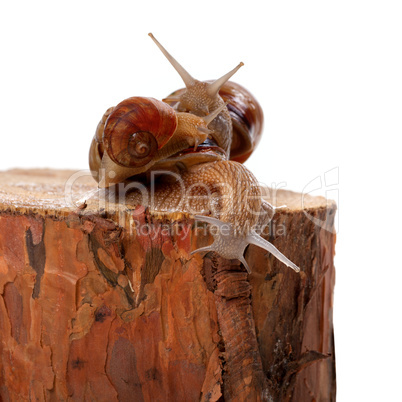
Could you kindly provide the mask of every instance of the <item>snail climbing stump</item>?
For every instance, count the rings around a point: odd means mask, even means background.
[[[197,224],[186,214],[157,215],[140,206],[132,207],[111,202],[102,204],[93,197],[71,209],[66,203],[64,189],[73,171],[33,170],[14,170],[0,174],[0,400],[89,400],[130,401],[172,400],[235,401],[247,397],[263,400],[268,394],[274,401],[335,400],[335,362],[332,319],[332,301],[334,281],[334,244],[333,221],[336,205],[319,197],[305,197],[302,209],[300,194],[278,190],[275,203],[288,206],[276,212],[265,236],[303,270],[299,273],[294,272],[260,248],[252,245],[245,252],[252,272],[249,276],[238,262],[225,260],[213,253],[190,256],[191,251],[213,241],[204,232],[204,224]],[[78,179],[70,197],[75,201],[97,190],[91,177]]]

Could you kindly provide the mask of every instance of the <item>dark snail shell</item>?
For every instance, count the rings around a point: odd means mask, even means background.
[[[168,105],[162,102],[152,98],[138,97],[131,97],[118,104],[107,118],[103,134],[103,143],[105,150],[111,159],[120,166],[129,167],[140,167],[145,165],[151,161],[158,149],[164,146],[172,136],[176,129],[177,125],[177,119],[175,111]]]
[[[236,83],[229,81],[222,86],[219,92],[220,95],[226,103],[232,120],[233,132],[230,154],[230,159],[242,163],[246,161],[258,144],[261,138],[263,127],[263,112],[261,106],[255,98],[247,89]]]
[[[264,118],[262,109],[260,105],[253,95],[244,87],[232,81],[228,81],[219,89],[219,94],[227,105],[228,110],[232,120],[233,132],[230,153],[230,159],[242,163],[246,161],[260,141],[263,128],[263,122]],[[172,93],[169,97],[177,97],[183,94],[187,90],[183,88]],[[174,108],[177,102],[169,102]]]

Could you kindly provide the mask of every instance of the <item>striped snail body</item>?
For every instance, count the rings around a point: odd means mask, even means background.
[[[214,233],[215,240],[211,245],[192,252],[213,251],[228,259],[239,259],[250,273],[243,255],[248,244],[255,244],[273,254],[282,262],[296,271],[300,270],[270,243],[261,237],[259,233],[275,209],[263,199],[257,180],[242,164],[251,154],[259,142],[263,125],[263,113],[260,105],[247,89],[229,80],[244,63],[241,63],[219,79],[212,81],[199,81],[193,78],[150,33],[153,40],[182,78],[186,88],[175,91],[162,101],[151,98],[137,97],[128,98],[106,111],[98,125],[90,147],[89,162],[92,175],[102,188],[131,179],[147,180],[147,174],[153,170],[177,172],[181,182],[162,184],[156,191],[154,205],[161,211],[186,210],[178,193],[184,187],[194,190],[188,203],[193,214],[195,204],[203,209],[194,215],[196,219],[220,228],[225,224],[227,229]],[[214,208],[202,202],[206,188],[217,197]]]

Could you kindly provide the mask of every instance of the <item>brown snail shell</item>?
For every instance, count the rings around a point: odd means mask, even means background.
[[[229,81],[220,88],[219,94],[227,104],[227,107],[232,120],[233,132],[230,153],[230,159],[242,163],[246,161],[258,144],[261,138],[263,127],[263,122],[264,118],[262,109],[260,105],[253,95],[244,87],[234,82]]]
[[[110,114],[106,121],[103,133],[103,146],[108,155],[116,164],[126,167],[138,167],[143,166],[150,162],[158,150],[166,144],[175,132],[177,125],[176,111],[167,104],[152,98],[138,97],[132,97],[123,101],[116,106]]]
[[[232,81],[228,81],[219,89],[219,94],[227,106],[232,122],[232,137],[230,149],[230,160],[236,161],[242,163],[246,161],[258,144],[261,138],[263,127],[263,122],[264,118],[262,108],[254,96],[244,87]],[[168,98],[177,98],[187,91],[185,87],[172,93]],[[178,102],[167,102],[174,108]],[[214,81],[205,81],[209,83]]]

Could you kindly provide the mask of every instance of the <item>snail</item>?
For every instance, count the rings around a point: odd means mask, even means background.
[[[177,112],[170,106],[165,103],[152,98],[138,97],[131,97],[121,102],[115,107],[107,110],[99,123],[91,145],[89,161],[91,171],[101,187],[108,187],[112,184],[118,183],[130,177],[155,169],[174,167],[180,157],[175,155],[187,148],[196,150],[198,145],[204,142],[209,134],[208,124],[220,113],[224,106],[205,117],[200,117],[189,113]],[[224,157],[223,150],[217,150],[212,157],[209,152],[204,156],[204,160],[216,160]],[[113,173],[99,177],[99,173],[101,169],[106,172]]]
[[[248,90],[229,80],[244,63],[239,63],[236,67],[215,81],[200,81],[193,78],[166,50],[153,35],[149,35],[182,78],[185,88],[174,92],[161,101],[152,98],[132,97],[107,110],[98,125],[90,147],[89,158],[90,169],[99,186],[104,188],[126,180],[146,180],[151,171],[169,171],[177,174],[180,180],[166,182],[162,181],[157,184],[153,208],[159,211],[181,211],[191,213],[196,220],[210,224],[217,229],[213,234],[214,241],[211,245],[193,251],[192,253],[215,251],[224,258],[240,260],[250,274],[250,269],[244,257],[244,251],[249,244],[254,244],[268,251],[286,265],[299,272],[299,268],[270,243],[259,235],[275,209],[262,198],[261,190],[254,176],[243,164],[258,144],[263,128],[263,113],[260,105]],[[182,188],[191,189],[190,197],[182,197]]]

